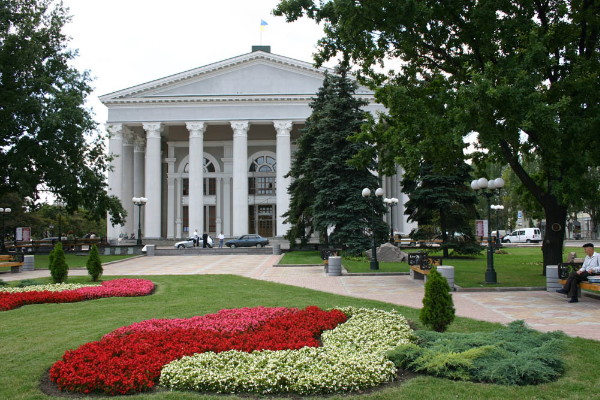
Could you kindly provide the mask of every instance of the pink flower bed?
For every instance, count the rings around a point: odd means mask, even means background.
[[[35,291],[15,293],[0,292],[0,310],[4,311],[13,309],[27,304],[58,303],[75,302],[107,297],[127,297],[148,295],[153,291],[154,285],[152,281],[141,279],[115,279],[117,280],[106,281],[98,286],[93,286],[72,290],[67,290],[59,292],[45,291]]]
[[[241,351],[298,349],[306,346],[318,348],[321,332],[334,328],[348,318],[339,310],[324,311],[312,305],[304,310],[277,308],[246,308],[235,310],[223,310],[215,314],[187,319],[151,320],[120,328],[106,335],[99,341],[88,343],[75,350],[67,351],[61,360],[55,363],[50,370],[50,378],[62,390],[82,393],[129,394],[148,390],[154,387],[160,375],[161,368],[168,363],[181,357],[209,351],[220,352],[231,350]]]

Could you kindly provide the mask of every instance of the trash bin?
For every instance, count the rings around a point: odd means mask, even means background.
[[[34,271],[35,267],[34,266],[34,256],[32,255],[25,255],[24,258],[23,262],[22,271]]]
[[[279,244],[273,244],[273,254],[276,255],[280,255],[281,253],[281,245]]]
[[[328,259],[327,271],[327,275],[330,276],[340,276],[341,274],[341,257],[339,256],[330,256]]]

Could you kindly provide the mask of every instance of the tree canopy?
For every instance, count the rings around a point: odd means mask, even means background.
[[[62,33],[62,27],[70,20],[67,11],[60,2],[56,4],[51,0],[0,0],[0,193],[14,192],[33,202],[38,199],[41,191],[47,190],[65,202],[67,209],[73,211],[83,206],[96,219],[106,216],[107,211],[111,214],[113,223],[122,223],[126,214],[117,197],[107,195],[106,173],[109,166],[104,144],[104,135],[96,131],[96,125],[89,110],[85,106],[85,100],[91,91],[89,73],[76,70],[69,64],[77,54],[68,48],[69,38]]]
[[[335,0],[317,3],[310,0],[283,0],[273,12],[292,21],[304,15],[324,23],[326,36],[319,41],[317,62],[328,60],[340,52],[347,54],[358,67],[365,80],[378,87],[378,92],[412,90],[418,95],[410,104],[442,96],[445,105],[431,121],[442,119],[452,122],[451,138],[458,140],[474,134],[481,156],[508,164],[522,183],[543,207],[548,228],[543,245],[544,265],[560,263],[568,207],[587,193],[585,176],[589,168],[600,164],[600,136],[597,132],[600,127],[600,0],[451,0],[442,2],[433,0],[373,0],[369,1]],[[389,150],[387,156],[404,166],[411,155],[405,147],[404,137],[387,129],[371,129],[362,137],[374,143],[384,143]],[[381,95],[380,99],[393,115],[402,115],[406,106],[394,96]],[[533,157],[539,163],[542,174],[532,177],[522,163]],[[403,132],[420,132],[419,120],[407,123],[403,117],[399,124]],[[425,144],[428,134],[438,135],[438,130],[423,131]],[[419,94],[413,89],[427,87],[431,91]],[[394,130],[397,119],[391,117],[387,122]],[[382,73],[382,67],[397,69]],[[438,152],[445,153],[445,147],[441,145]]]

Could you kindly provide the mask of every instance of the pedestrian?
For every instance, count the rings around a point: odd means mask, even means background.
[[[195,229],[193,234],[193,238],[194,246],[192,247],[198,247],[199,245],[199,235],[197,229]]]
[[[203,242],[203,246],[201,247],[206,248],[207,246],[208,235],[207,233],[203,233],[202,238]]]
[[[218,236],[219,242],[219,246],[217,247],[222,248],[223,248],[224,243],[224,239],[225,237],[223,233],[221,232]]]
[[[558,293],[565,294],[570,298],[568,302],[573,303],[578,302],[577,294],[578,292],[578,286],[579,282],[586,281],[588,276],[598,274],[600,274],[600,254],[594,251],[594,245],[591,243],[587,243],[582,246],[586,255],[582,267],[578,270],[570,273],[566,283],[562,289],[557,290]]]

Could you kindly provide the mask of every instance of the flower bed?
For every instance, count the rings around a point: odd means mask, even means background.
[[[399,314],[374,310],[347,308],[324,311],[316,307],[308,307],[304,310],[256,307],[221,311],[217,313],[188,319],[156,320],[145,321],[115,330],[96,342],[86,344],[75,350],[69,351],[50,369],[50,378],[62,390],[84,393],[126,394],[150,390],[160,380],[161,385],[177,390],[258,393],[297,393],[301,394],[343,392],[367,388],[393,379],[396,369],[385,357],[386,351],[400,344],[409,342],[412,334],[405,319]]]
[[[108,297],[128,297],[148,295],[154,290],[154,285],[151,281],[143,279],[118,279],[103,282],[99,285],[58,284],[30,286],[22,288],[0,288],[0,311],[10,310],[28,304],[55,303],[75,302]]]

